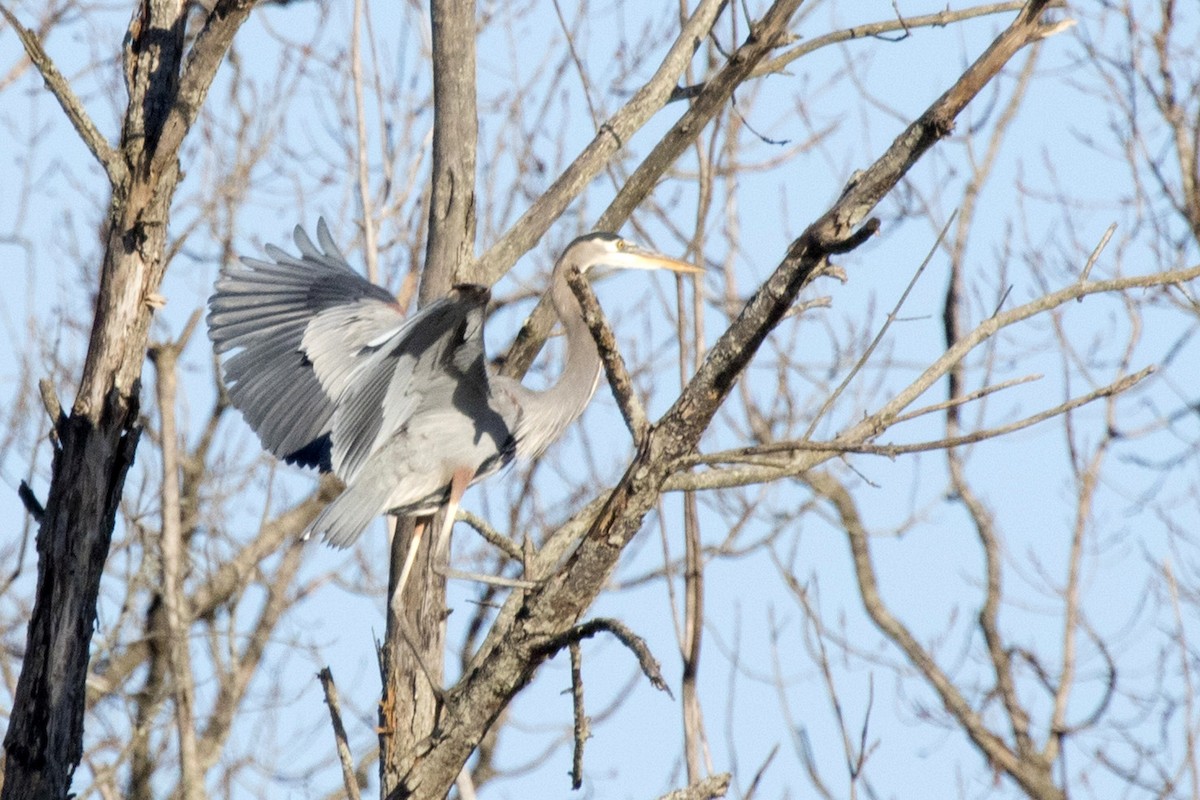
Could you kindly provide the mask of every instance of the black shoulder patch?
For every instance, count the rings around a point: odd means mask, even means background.
[[[329,432],[325,433],[302,447],[284,456],[285,462],[305,467],[314,467],[323,473],[332,471],[332,444]]]

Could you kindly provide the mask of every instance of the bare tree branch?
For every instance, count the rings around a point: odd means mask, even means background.
[[[727,0],[701,0],[654,74],[630,99],[622,108],[603,124],[592,141],[504,235],[478,260],[469,273],[472,280],[491,285],[537,242],[590,181],[595,178],[624,143],[665,105],[676,82],[692,58],[695,50],[711,28]]]
[[[152,347],[149,352],[157,372],[156,388],[159,408],[162,451],[161,519],[162,594],[166,617],[168,659],[173,681],[173,697],[180,756],[180,786],[182,800],[199,800],[205,796],[203,774],[198,757],[195,730],[195,689],[191,666],[189,636],[191,619],[183,617],[186,604],[183,585],[187,556],[183,541],[181,519],[179,455],[179,438],[175,418],[178,379],[177,360],[201,315],[196,311],[177,341]]]
[[[119,185],[125,180],[125,165],[107,140],[95,125],[67,80],[58,70],[53,61],[43,48],[36,33],[24,27],[4,3],[0,3],[0,12],[16,32],[30,60],[41,74],[47,88],[56,98],[85,145],[107,173],[112,184]]]
[[[359,800],[360,793],[352,755],[350,751],[347,735],[342,721],[340,703],[335,683],[330,668],[325,666],[317,675],[322,687],[326,703],[329,709],[336,747],[342,771],[343,783],[348,800]]]
[[[363,0],[355,0],[354,5],[350,52],[353,92],[354,98],[356,143],[355,150],[357,173],[356,177],[362,218],[363,248],[367,279],[373,283],[379,284],[378,251],[374,213],[371,201],[368,167],[366,120],[363,89],[363,62],[360,31],[360,22],[363,15]]]
[[[644,438],[649,427],[649,423],[644,409],[634,390],[633,383],[618,349],[616,339],[588,282],[578,270],[571,270],[567,276],[567,282],[579,301],[583,317],[595,339],[613,395],[636,444]]]
[[[714,798],[724,797],[731,781],[731,775],[726,772],[711,776],[692,784],[687,787],[673,791],[661,796],[660,800],[710,800]]]
[[[586,715],[583,692],[581,647],[578,641],[572,641],[568,646],[571,664],[571,677],[574,719],[572,768],[571,775],[571,788],[577,790],[582,787],[583,775],[583,757],[585,742],[591,737],[589,720]]]
[[[946,708],[988,760],[1013,778],[1033,797],[1043,800],[1060,800],[1064,795],[1053,780],[1051,763],[1032,753],[1016,754],[989,728],[980,714],[971,706],[955,684],[917,640],[903,623],[894,616],[880,594],[871,558],[867,532],[861,521],[853,499],[843,485],[827,473],[811,472],[804,479],[815,491],[833,504],[848,538],[861,597],[866,611],[878,628],[900,648],[938,694]]]
[[[672,696],[669,686],[662,676],[660,664],[650,651],[645,641],[619,620],[608,618],[595,618],[572,628],[561,635],[542,644],[545,655],[550,656],[569,644],[590,638],[601,632],[607,632],[613,635],[634,653],[644,674],[654,687]]]

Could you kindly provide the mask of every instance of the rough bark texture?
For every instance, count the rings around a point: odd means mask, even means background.
[[[78,130],[113,182],[98,296],[85,367],[70,416],[57,421],[51,485],[37,539],[38,579],[26,650],[4,746],[6,755],[2,798],[67,798],[73,774],[81,756],[88,659],[99,588],[124,481],[138,442],[138,394],[155,294],[162,280],[170,204],[179,179],[178,148],[197,114],[235,30],[250,12],[250,2],[217,3],[183,63],[185,7],[173,0],[145,0],[134,15],[125,47],[124,66],[130,101],[124,118],[119,149],[95,140],[95,128],[73,94],[55,92]]]
[[[56,427],[60,442],[53,459],[55,479],[46,506],[46,514],[37,539],[39,574],[34,608],[16,701],[5,741],[6,756],[4,798],[56,798],[68,796],[71,777],[81,757],[85,682],[98,590],[126,471],[132,462],[138,438],[136,404],[120,412],[121,399],[114,395],[108,412],[96,426],[88,418],[74,415]]]
[[[475,256],[475,182],[477,135],[475,45],[476,25],[474,0],[431,0],[431,11],[435,113],[428,240],[419,296],[422,306],[446,294]],[[446,581],[432,568],[446,559],[446,554],[432,551],[440,525],[440,515],[424,536],[403,600],[403,618],[396,617],[394,604],[389,602],[386,631],[380,654],[383,694],[380,710],[380,784],[383,797],[403,797],[402,766],[434,729],[444,666]],[[391,585],[397,579],[413,528],[408,519],[397,526],[392,549]],[[389,585],[389,598],[395,586]]]
[[[476,103],[475,3],[468,0],[432,0],[431,8],[435,118],[433,142],[429,229],[419,300],[422,305],[444,296],[454,284],[468,278],[460,274],[474,259],[476,224],[475,201],[475,181],[478,126]]]

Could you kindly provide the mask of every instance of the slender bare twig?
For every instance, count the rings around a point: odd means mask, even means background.
[[[351,68],[355,113],[357,184],[362,217],[363,247],[367,278],[373,283],[379,284],[378,254],[373,205],[371,199],[368,166],[368,147],[366,127],[366,117],[363,88],[363,63],[360,32],[360,22],[363,15],[363,0],[355,0],[352,14],[350,52]]]
[[[853,741],[839,691],[835,683],[826,644],[827,634],[819,615],[813,607],[808,591],[782,563],[775,551],[771,550],[770,555],[778,573],[803,610],[811,635],[806,637],[810,651],[821,673],[827,698],[831,705],[840,735],[844,759],[849,779],[849,797],[854,800],[858,797],[858,785],[871,750],[867,742],[873,694],[873,683],[868,675],[868,700],[861,727],[858,744]],[[782,686],[782,682],[777,680],[777,685]]]
[[[465,523],[479,534],[487,542],[501,551],[512,560],[520,562],[524,560],[525,555],[520,545],[502,534],[481,517],[469,511],[459,508],[456,519]]]
[[[1106,247],[1117,228],[1117,223],[1113,222],[1106,230],[1088,258],[1083,270],[1081,271],[1080,278],[1081,281],[1087,281],[1093,267]],[[1082,298],[1079,298],[1078,302],[1082,302]]]
[[[531,589],[536,588],[539,584],[533,581],[509,578],[481,573],[465,571],[444,567],[433,566],[435,573],[451,579],[464,580],[499,587],[508,588]]]
[[[986,397],[1003,390],[1024,384],[1041,380],[1044,376],[1040,374],[1032,374],[1023,377],[1011,379],[987,386],[971,392],[958,395],[940,402],[921,407],[910,412],[896,416],[892,424],[899,424],[925,415],[968,403]]]
[[[861,356],[833,392],[830,393],[812,419],[803,437],[805,439],[810,438],[824,415],[832,406],[852,380],[866,364],[899,314],[899,312],[940,245],[954,219],[954,213],[945,224],[931,247],[903,291],[878,332]]]
[[[791,441],[708,454],[698,454],[681,458],[677,467],[682,468],[704,464],[745,463],[786,470],[791,461],[767,459],[772,455],[805,453],[861,453],[885,456],[891,458],[904,454],[952,448],[1009,434],[1061,415],[1101,398],[1108,397],[1127,391],[1155,371],[1155,367],[1149,366],[1137,373],[1125,376],[1108,385],[1061,403],[1051,408],[1010,423],[954,437],[909,444],[875,444],[838,439],[827,442]],[[699,488],[713,488],[703,482],[704,472],[697,475],[676,475],[667,486],[674,491]]]
[[[574,718],[573,737],[574,746],[573,750],[571,779],[572,789],[577,790],[582,787],[583,775],[583,759],[585,742],[590,736],[590,727],[584,704],[581,648],[578,641],[572,641],[568,646],[571,665],[571,690],[573,701],[573,714]]]
[[[777,755],[780,749],[780,744],[776,743],[771,749],[758,768],[753,775],[746,791],[743,796],[744,800],[752,800],[757,796],[757,792],[767,771]]]
[[[348,800],[360,800],[360,792],[353,759],[342,719],[338,692],[330,668],[327,666],[318,672],[317,676],[321,684],[329,711],[346,794]]]
[[[574,292],[581,306],[583,318],[595,339],[613,395],[636,445],[643,440],[649,427],[649,423],[644,409],[634,389],[632,381],[617,347],[616,339],[591,288],[586,279],[578,270],[571,270],[567,275],[568,284]]]
[[[550,656],[569,644],[590,638],[602,632],[610,633],[635,654],[643,673],[653,686],[673,697],[671,690],[662,675],[660,663],[653,655],[645,641],[621,621],[609,618],[595,618],[578,625],[547,641],[541,647]]]
[[[560,28],[563,34],[570,57],[575,66],[581,81],[584,99],[594,126],[598,131],[601,125],[601,121],[592,98],[591,87],[587,77],[588,73],[576,48],[575,37],[567,24],[560,5],[559,0],[553,0],[553,5]],[[572,788],[580,788],[576,786]]]
[[[1184,706],[1186,711],[1184,764],[1190,780],[1190,790],[1193,797],[1200,796],[1200,767],[1197,762],[1197,741],[1195,725],[1196,713],[1196,692],[1191,653],[1180,603],[1180,589],[1170,562],[1165,560],[1162,567],[1163,574],[1166,580],[1173,615],[1175,643],[1180,663],[1180,674],[1184,683]]]
[[[924,27],[944,27],[954,23],[980,17],[1019,10],[1024,4],[1024,0],[1011,0],[1007,2],[995,3],[963,9],[953,10],[948,9],[932,14],[909,17],[898,17],[874,23],[863,24],[817,36],[798,45],[756,67],[749,76],[755,78],[776,74],[785,73],[789,64],[820,49],[845,42],[866,38],[877,38],[892,32]],[[703,89],[704,84],[678,87],[672,95],[672,100],[691,99]]]
[[[187,557],[181,526],[179,447],[175,408],[178,382],[177,361],[200,317],[198,309],[192,315],[176,342],[153,346],[149,352],[157,372],[156,384],[160,418],[162,465],[161,502],[161,542],[162,596],[166,614],[168,640],[166,644],[172,677],[176,725],[179,744],[180,790],[183,800],[199,800],[205,795],[203,773],[198,754],[194,709],[194,680],[192,675],[189,642],[191,618],[185,616],[186,601],[183,584]]]
[[[54,96],[88,149],[104,169],[113,185],[123,182],[126,168],[116,151],[94,124],[80,100],[45,50],[35,32],[24,27],[4,3],[0,3],[0,13],[14,29],[31,61],[41,74],[47,88]]]

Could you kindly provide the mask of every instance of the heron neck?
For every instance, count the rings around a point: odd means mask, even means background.
[[[527,407],[523,423],[528,426],[519,437],[519,451],[523,457],[531,458],[537,455],[583,412],[598,386],[602,363],[592,335],[583,319],[580,305],[565,279],[565,266],[561,263],[555,267],[551,282],[551,302],[565,330],[566,346],[565,363],[556,382],[544,391],[533,393],[532,402],[538,407],[535,414]]]
[[[576,296],[565,279],[565,268],[559,267],[552,283],[552,302],[564,329],[566,341],[565,363],[559,379],[550,391],[559,393],[559,399],[570,404],[573,410],[572,420],[580,415],[594,394],[598,385],[602,368],[602,362],[594,339],[583,317],[582,309]]]

